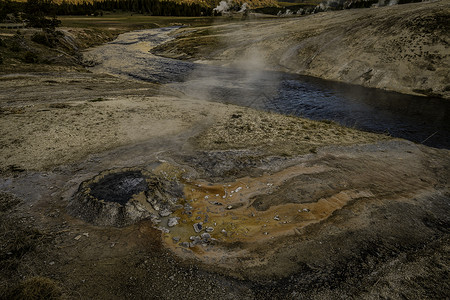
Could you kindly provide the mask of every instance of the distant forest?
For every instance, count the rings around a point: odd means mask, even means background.
[[[27,6],[30,6],[30,2],[35,2],[31,4],[42,8],[47,12],[51,11],[55,15],[101,15],[105,12],[113,12],[117,11],[138,13],[159,16],[211,16],[214,9],[198,4],[177,3],[172,1],[158,0],[110,0],[96,1],[93,3],[82,2],[76,3],[72,3],[64,1],[58,4],[50,0],[29,0],[26,2],[16,2],[8,0],[0,0],[0,22],[9,14],[17,15],[18,12],[23,12],[27,10]]]
[[[59,15],[81,15],[92,14],[96,15],[101,14],[102,11],[118,11],[133,12],[143,14],[147,14],[159,16],[203,16],[212,15],[213,11],[212,9],[198,4],[177,3],[172,1],[156,0],[105,0],[101,1],[96,1],[93,3],[80,3],[74,4],[63,1],[61,4],[57,5],[56,12]]]

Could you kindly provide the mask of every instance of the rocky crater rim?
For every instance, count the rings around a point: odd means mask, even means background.
[[[169,215],[182,195],[182,185],[176,180],[170,180],[167,178],[139,168],[121,168],[103,171],[91,179],[85,181],[80,184],[79,188],[70,201],[68,208],[69,213],[85,221],[95,225],[120,227],[130,225],[144,219],[156,219],[160,216],[165,216]]]

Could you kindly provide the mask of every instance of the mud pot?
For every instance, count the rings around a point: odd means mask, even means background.
[[[374,294],[390,295],[400,293],[413,296],[409,286],[421,277],[422,284],[415,288],[425,293],[426,286],[438,279],[446,269],[444,248],[448,237],[448,181],[450,165],[448,151],[433,149],[407,142],[393,140],[358,146],[338,146],[321,148],[316,154],[290,157],[266,156],[254,151],[179,151],[162,152],[154,145],[127,147],[94,157],[84,163],[46,173],[32,173],[9,179],[2,187],[26,200],[34,216],[38,211],[47,228],[60,228],[58,252],[51,259],[61,267],[48,270],[53,277],[71,286],[78,280],[109,271],[99,295],[122,295],[119,289],[145,297],[153,294],[156,285],[160,296],[168,299],[178,295],[222,297],[253,299],[285,299],[335,297],[339,295],[357,295],[362,298],[369,298]],[[133,278],[131,288],[129,279],[107,292],[108,284],[117,284],[119,274]],[[92,284],[76,285],[76,289],[94,296]],[[127,164],[135,167],[113,168],[130,154]],[[408,281],[395,279],[398,268],[409,277]],[[434,296],[444,296],[446,288],[437,284]],[[103,252],[92,267],[88,267],[92,254]],[[67,279],[62,278],[75,264],[79,266]],[[139,265],[138,270],[134,265],[126,266],[130,261]],[[78,250],[77,262],[71,261]],[[198,285],[189,290],[194,281]]]

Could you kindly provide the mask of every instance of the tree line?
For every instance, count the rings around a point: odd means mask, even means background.
[[[105,11],[113,12],[118,11],[138,13],[159,16],[210,16],[213,12],[211,8],[198,4],[178,3],[173,1],[157,0],[104,0],[91,3],[84,2],[75,4],[64,1],[58,5],[56,11],[58,15],[97,15]]]
[[[211,16],[213,12],[212,8],[199,4],[178,3],[173,1],[159,0],[110,0],[96,1],[92,3],[84,2],[75,3],[64,1],[59,4],[49,0],[27,0],[27,2],[17,2],[9,0],[0,0],[0,22],[8,18],[8,16],[19,16],[23,13],[28,14],[33,11],[38,12],[44,12],[48,15],[101,15],[105,12],[128,12],[159,16]]]

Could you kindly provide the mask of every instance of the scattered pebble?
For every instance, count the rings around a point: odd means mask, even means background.
[[[188,242],[183,242],[179,244],[181,246],[186,248],[190,248],[188,247],[190,246]]]
[[[156,224],[155,225],[161,222],[161,221],[158,217],[157,215],[151,215],[151,219],[152,223]]]
[[[214,228],[210,227],[206,227],[205,231],[209,233],[214,231]]]
[[[202,231],[203,227],[202,225],[204,224],[201,222],[198,223],[196,223],[193,225],[194,229],[195,232],[198,233],[201,231]]]
[[[88,237],[89,237],[89,233],[83,233],[83,236]]]
[[[280,218],[277,214],[274,218],[274,220],[275,220],[279,221],[280,219]]]
[[[177,225],[178,223],[178,219],[180,218],[174,217],[173,218],[169,218],[168,220],[168,224],[167,222],[168,227],[172,227]]]
[[[160,212],[158,213],[163,217],[165,217],[170,215],[171,213],[172,215],[172,212],[166,209],[165,209]]]
[[[210,234],[205,232],[206,233],[202,233],[201,236],[202,239],[206,239],[207,240],[211,238],[211,235]]]
[[[77,240],[81,240],[80,239],[82,236],[83,235],[78,235],[73,239]]]
[[[228,206],[227,207],[228,211],[229,210],[233,209],[233,207],[234,206],[230,205]]]
[[[190,236],[190,240],[194,242],[195,244],[199,242],[200,242],[201,238],[198,236]]]
[[[165,233],[170,233],[170,230],[164,227],[161,226],[157,228],[159,230]]]

